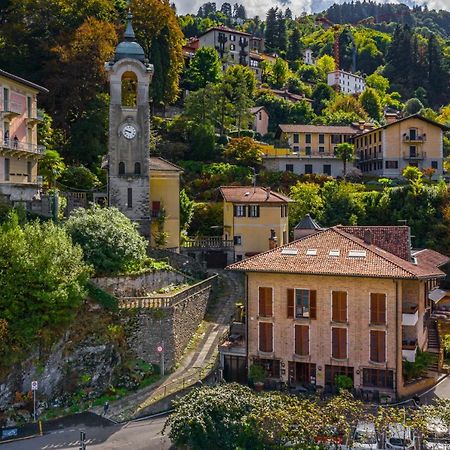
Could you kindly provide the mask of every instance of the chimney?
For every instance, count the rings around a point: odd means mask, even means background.
[[[385,119],[387,124],[391,124],[397,121],[398,120],[398,116],[397,113],[390,113],[386,112],[385,115]]]
[[[278,247],[277,243],[277,239],[276,234],[274,229],[271,229],[270,231],[271,235],[269,239],[269,250],[272,250]]]
[[[270,197],[271,192],[271,188],[270,187],[266,189],[266,201],[268,201]]]
[[[364,242],[369,245],[372,245],[373,241],[373,234],[371,230],[369,229],[365,229],[364,232]]]

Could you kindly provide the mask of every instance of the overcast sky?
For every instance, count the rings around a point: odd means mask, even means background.
[[[237,1],[245,6],[247,13],[251,16],[257,15],[264,17],[269,8],[277,5],[283,7],[289,6],[295,15],[299,15],[304,11],[309,12],[313,11],[315,12],[323,10],[330,6],[331,4],[336,3],[336,0],[249,0],[228,0],[229,3],[233,4]],[[404,1],[396,0],[385,1],[393,3],[427,4],[430,9],[445,9],[450,10],[450,0],[402,0]],[[179,14],[184,14],[192,12],[196,13],[205,0],[174,0]],[[220,7],[224,0],[216,0],[216,4]],[[345,0],[339,0],[342,2]]]

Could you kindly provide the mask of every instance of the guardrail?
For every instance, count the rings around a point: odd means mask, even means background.
[[[22,151],[35,154],[42,154],[45,150],[45,146],[28,143],[24,142],[16,141],[13,139],[4,139],[0,141],[0,148],[15,151]]]
[[[172,294],[163,294],[146,297],[122,297],[118,299],[120,309],[160,309],[169,308],[174,306],[187,298],[199,293],[201,293],[212,288],[212,284],[219,275],[215,274],[207,279]]]

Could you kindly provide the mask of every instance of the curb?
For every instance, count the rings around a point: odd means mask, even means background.
[[[36,434],[34,435],[28,436],[15,439],[0,441],[0,445],[10,443],[21,441],[43,436],[42,434]]]

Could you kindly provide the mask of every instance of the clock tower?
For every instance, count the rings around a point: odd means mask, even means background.
[[[150,152],[149,148],[150,126],[149,88],[153,73],[153,67],[147,60],[142,47],[136,42],[132,22],[132,15],[129,11],[127,26],[123,41],[117,46],[113,60],[105,64],[108,73],[110,86],[108,174],[108,197],[109,205],[117,208],[130,219],[139,224],[140,231],[147,238],[150,234],[151,217],[150,198]]]

